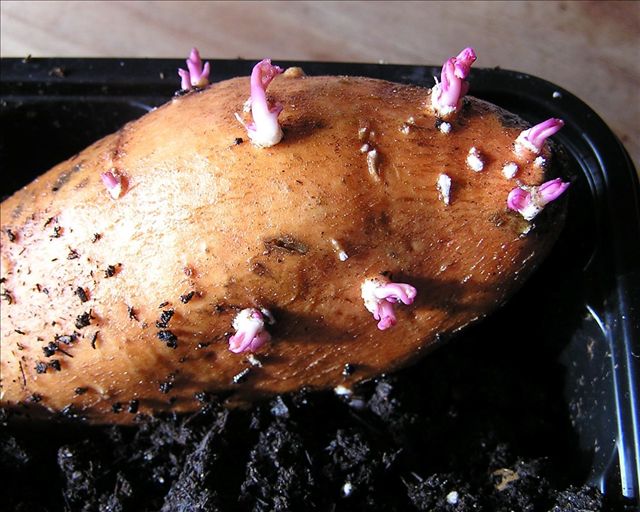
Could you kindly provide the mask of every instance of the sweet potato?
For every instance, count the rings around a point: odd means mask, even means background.
[[[284,105],[280,120],[284,136],[280,144],[265,149],[252,145],[237,118],[249,93],[248,78],[231,79],[176,98],[60,164],[2,203],[2,404],[36,417],[45,411],[72,411],[95,422],[132,422],[135,413],[196,410],[203,393],[223,393],[238,402],[306,387],[313,389],[342,386],[399,368],[427,352],[450,334],[487,315],[513,294],[549,251],[562,226],[562,200],[529,222],[507,207],[507,197],[517,182],[504,176],[503,165],[514,161],[521,184],[538,185],[556,175],[556,160],[548,143],[543,149],[544,165],[531,154],[515,156],[514,141],[527,125],[513,115],[480,100],[467,96],[445,130],[430,107],[429,89],[364,78],[285,76],[272,82],[268,97]],[[361,284],[379,275],[414,286],[418,293],[411,305],[396,304],[397,324],[382,331],[362,302]],[[237,313],[246,308],[268,308],[276,323],[267,326],[271,339],[254,353],[229,351],[228,342]],[[112,199],[100,177],[105,171],[122,178],[122,194]]]

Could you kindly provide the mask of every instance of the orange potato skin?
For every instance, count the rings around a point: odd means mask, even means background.
[[[488,314],[508,298],[549,251],[563,225],[560,206],[548,207],[525,237],[526,221],[506,207],[506,196],[516,183],[502,176],[502,165],[515,160],[512,143],[524,126],[519,120],[482,101],[467,97],[460,112],[450,119],[453,131],[446,135],[437,128],[427,89],[364,78],[278,76],[270,86],[269,98],[282,103],[283,141],[267,149],[252,147],[234,113],[241,112],[249,91],[249,78],[232,79],[177,98],[58,165],[2,203],[2,318],[1,333],[2,405],[34,417],[68,408],[96,423],[130,423],[135,417],[126,410],[132,399],[142,414],[198,409],[197,392],[229,393],[237,403],[305,387],[316,389],[345,385],[399,368],[425,353],[437,340]],[[412,306],[397,306],[398,325],[381,332],[359,296],[362,280],[389,271],[395,280],[415,285],[419,294]],[[272,341],[254,355],[263,366],[251,366],[245,354],[232,354],[226,346],[234,316],[245,307],[266,307],[273,312]],[[554,166],[536,167],[530,159],[520,161],[519,181],[536,185],[550,178]],[[125,177],[125,192],[118,200],[110,198],[99,175],[113,169]],[[158,337],[160,314],[169,308],[175,312],[166,327],[177,337],[177,349],[168,348]],[[367,141],[379,154],[379,177],[372,176],[360,147]],[[441,172],[452,178],[451,205],[444,204],[435,185]],[[486,160],[483,172],[473,172],[464,161],[474,145]],[[42,348],[60,336],[72,336],[74,340],[52,356],[46,357]],[[36,365],[58,359],[61,369],[37,373]],[[339,260],[332,238],[349,255],[346,261]],[[80,328],[76,324],[83,313],[89,313],[89,324]],[[232,379],[246,367],[251,369],[241,383]],[[341,373],[346,362],[356,369],[349,377]],[[79,287],[86,291],[86,303],[76,294]],[[544,156],[552,163],[550,148],[545,145]],[[358,132],[368,127],[366,141]],[[415,122],[401,130],[411,116]],[[193,291],[191,301],[180,300]]]

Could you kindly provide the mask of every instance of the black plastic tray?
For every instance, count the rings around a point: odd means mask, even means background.
[[[570,421],[588,461],[588,482],[629,503],[636,503],[639,495],[640,461],[637,364],[639,356],[640,220],[638,176],[624,148],[600,118],[586,104],[558,86],[529,75],[500,69],[473,69],[470,94],[493,102],[534,123],[553,116],[564,119],[567,125],[555,138],[567,149],[574,177],[565,232],[546,264],[543,283],[538,286],[540,311],[523,320],[528,323],[540,320],[557,330],[540,344],[555,344],[553,352],[564,367],[564,380],[555,391],[563,394]],[[182,60],[116,59],[2,59],[0,70],[0,114],[2,121],[2,140],[0,144],[0,167],[3,171],[2,194],[6,195],[35,178],[40,173],[129,121],[170,99],[178,87],[176,68],[183,65]],[[431,87],[437,67],[277,61],[281,66],[301,65],[309,75],[336,74],[367,76]],[[213,82],[250,73],[253,62],[234,60],[212,60]]]

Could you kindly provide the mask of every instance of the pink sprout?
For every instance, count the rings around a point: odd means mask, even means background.
[[[395,283],[383,276],[366,279],[361,286],[361,292],[366,309],[372,313],[375,319],[379,321],[377,326],[380,330],[384,330],[394,326],[397,322],[392,305],[401,302],[406,305],[412,304],[417,294],[417,290],[413,286],[402,283]]]
[[[477,58],[472,48],[465,48],[457,57],[451,58],[444,62],[441,74],[441,81],[435,85],[432,91],[432,105],[438,114],[445,116],[456,111],[460,104],[461,99],[468,91],[469,85],[466,79],[470,72],[470,67]]]
[[[523,187],[516,187],[508,194],[507,204],[510,209],[517,211],[527,220],[531,220],[543,210],[546,205],[556,199],[566,191],[570,183],[564,182],[559,178],[555,179],[548,181],[539,186]]]
[[[102,173],[101,176],[102,181],[109,193],[114,199],[118,199],[121,195],[122,191],[122,179],[120,175],[115,174],[111,171],[107,171],[109,172]]]
[[[541,150],[546,139],[559,131],[564,126],[564,122],[561,119],[551,118],[530,128],[520,133],[520,134],[516,140],[516,146],[519,150],[518,146],[523,147],[537,154]]]
[[[244,125],[253,144],[259,147],[270,147],[278,143],[282,139],[283,133],[278,121],[278,117],[283,108],[281,104],[276,104],[270,108],[266,95],[266,89],[274,78],[284,70],[280,67],[272,65],[270,59],[264,59],[254,66],[251,76],[251,96],[249,100],[253,122],[247,125],[237,113],[236,118]]]
[[[229,338],[229,349],[231,352],[238,353],[249,351],[256,351],[271,339],[269,332],[265,329],[265,319],[270,323],[274,322],[268,310],[259,310],[255,308],[247,308],[240,311],[233,320],[233,326],[236,330],[235,334]]]
[[[210,64],[208,62],[203,65],[197,48],[193,48],[188,59],[186,61],[188,71],[183,69],[179,69],[178,73],[181,78],[181,90],[189,90],[195,87],[202,88],[208,85],[209,83]]]

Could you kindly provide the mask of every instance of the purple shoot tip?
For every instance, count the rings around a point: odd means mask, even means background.
[[[194,87],[201,88],[206,87],[209,83],[210,64],[208,62],[203,65],[197,48],[193,48],[188,59],[186,61],[188,70],[180,69],[177,71],[181,79],[181,90],[190,90]]]
[[[547,204],[555,200],[566,191],[571,183],[563,182],[559,177],[555,179],[548,181],[539,186],[523,187],[515,187],[509,194],[507,200],[507,204],[509,208],[520,213],[526,220],[530,221],[542,211]]]
[[[459,78],[463,80],[467,78],[470,72],[471,65],[478,59],[473,48],[469,47],[463,49],[455,59],[455,75]]]
[[[109,171],[101,174],[101,179],[107,190],[113,199],[117,199],[121,196],[122,192],[122,178],[117,174],[115,174],[111,171]]]
[[[470,72],[471,66],[477,58],[472,48],[464,48],[457,57],[450,58],[444,63],[441,74],[441,81],[433,87],[431,96],[433,109],[441,116],[446,116],[456,111],[460,104],[461,98],[467,93],[469,86],[466,80]]]
[[[561,119],[551,118],[530,128],[520,133],[516,140],[516,151],[518,151],[523,147],[536,154],[540,152],[546,139],[559,131],[564,126],[564,122]]]
[[[269,311],[265,309],[261,310],[254,308],[247,308],[240,311],[233,320],[233,326],[236,330],[235,334],[229,338],[229,349],[231,352],[238,353],[249,351],[253,352],[257,350],[269,341],[271,337],[265,326],[265,318],[269,323],[273,323],[273,319]]]
[[[251,95],[249,100],[253,122],[246,124],[237,113],[236,117],[246,128],[251,142],[258,147],[272,147],[282,139],[283,134],[277,118],[282,110],[282,104],[277,104],[270,108],[266,95],[266,89],[275,77],[283,72],[282,68],[272,65],[270,59],[264,59],[254,66],[251,76]]]
[[[397,322],[393,308],[393,304],[400,302],[406,305],[412,304],[417,294],[417,290],[413,286],[402,283],[395,283],[383,276],[373,278],[369,278],[364,281],[361,287],[361,294],[364,301],[365,308],[372,313],[375,319],[379,321],[378,326],[379,330],[384,330],[394,326]]]

